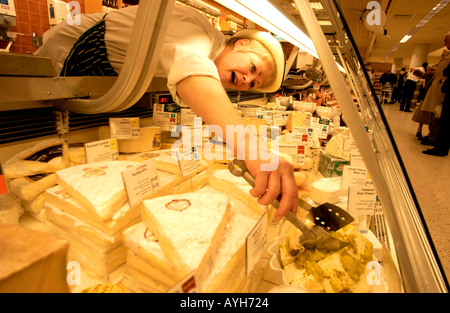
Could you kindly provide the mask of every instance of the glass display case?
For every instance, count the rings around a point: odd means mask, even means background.
[[[308,1],[298,0],[290,2],[297,8],[296,17],[282,8],[286,1],[269,1],[272,5],[300,27],[304,27],[313,41],[324,72],[341,108],[343,117],[353,136],[366,166],[372,178],[382,204],[382,215],[372,216],[372,226],[387,250],[391,264],[382,264],[386,267],[393,266],[392,270],[397,272],[399,281],[392,286],[391,291],[418,292],[448,292],[448,284],[422,217],[419,205],[404,167],[391,132],[362,60],[345,19],[339,1],[327,0],[320,1],[329,17],[333,31],[325,34],[319,24],[315,14]],[[341,65],[344,71],[339,71]]]
[[[370,177],[377,197],[371,212],[358,215],[357,222],[365,230],[370,230],[382,246],[378,251],[382,257],[383,277],[387,283],[389,292],[428,293],[448,292],[449,285],[423,219],[420,208],[381,106],[345,19],[338,0],[319,0],[331,23],[327,27],[331,32],[323,32],[309,0],[239,0],[233,1],[217,0],[216,2],[241,15],[273,33],[283,41],[290,42],[294,47],[287,61],[286,78],[294,62],[292,57],[300,51],[309,55],[313,64],[308,71],[293,83],[285,78],[281,92],[295,93],[316,85],[320,88],[326,87],[332,91],[342,113],[343,124],[349,128],[352,140]],[[4,91],[0,97],[0,111],[6,112],[21,109],[46,109],[51,118],[55,113],[67,117],[61,119],[57,134],[53,131],[50,136],[71,138],[73,113],[110,114],[127,109],[146,93],[167,92],[165,82],[151,80],[157,63],[152,55],[159,51],[171,9],[177,1],[144,1],[136,25],[138,30],[132,39],[133,44],[140,47],[127,60],[125,74],[113,79],[102,77],[88,78],[84,77],[62,78],[52,73],[36,77],[26,74],[10,74],[0,73],[0,90]],[[267,292],[274,285],[264,288],[265,279],[270,279],[269,259],[263,259],[255,267],[253,273],[244,279],[247,292]],[[0,141],[0,156],[11,156],[16,151],[20,151],[26,144],[21,136],[13,140]],[[97,139],[97,131],[73,137],[79,142]],[[266,248],[270,250],[275,237],[269,224]],[[253,94],[238,93],[229,97],[254,100]],[[13,88],[25,81],[29,87],[24,90]],[[154,30],[151,37],[143,30],[151,26]],[[284,19],[290,24],[283,24],[280,20]],[[274,96],[263,93],[264,98]]]

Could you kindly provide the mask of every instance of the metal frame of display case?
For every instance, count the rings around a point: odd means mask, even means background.
[[[314,43],[331,88],[339,104],[346,123],[349,127],[357,147],[372,178],[377,192],[380,197],[384,213],[395,248],[395,255],[391,255],[400,275],[401,285],[396,291],[429,293],[442,292],[448,292],[449,286],[427,229],[416,198],[399,153],[383,112],[361,58],[345,20],[342,10],[336,0],[320,0],[330,17],[335,30],[335,37],[340,45],[330,46],[319,24],[315,14],[311,8],[308,0],[295,0],[296,6],[307,30]],[[346,83],[350,84],[354,96],[356,97],[360,112],[356,107],[348,90]],[[346,75],[341,74],[336,65],[335,55],[346,71]],[[371,131],[373,136],[369,137],[365,127]],[[277,2],[271,0],[275,7]],[[337,49],[333,55],[332,48]]]

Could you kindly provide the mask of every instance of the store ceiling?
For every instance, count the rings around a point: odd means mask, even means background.
[[[403,66],[409,66],[412,53],[416,44],[429,44],[429,63],[433,64],[439,61],[441,50],[444,46],[444,38],[447,32],[450,31],[450,3],[435,16],[422,28],[418,31],[405,43],[400,45],[397,51],[390,54],[390,52],[410,30],[412,30],[433,7],[441,1],[439,0],[379,0],[381,10],[386,13],[386,22],[384,27],[387,31],[387,36],[373,33],[364,26],[364,22],[360,19],[363,11],[366,7],[369,0],[337,0],[341,7],[350,30],[362,58],[365,63],[393,63],[394,58],[403,58]],[[290,3],[294,0],[277,0],[275,1],[295,18],[302,23],[298,11],[292,8]],[[324,11],[316,10],[316,16],[320,19],[328,19],[328,14]],[[332,27],[326,26],[322,26],[325,33],[333,32]],[[309,0],[316,3],[318,0]]]

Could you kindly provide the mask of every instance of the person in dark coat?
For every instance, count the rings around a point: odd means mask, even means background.
[[[442,93],[445,93],[445,97],[443,102],[441,115],[439,121],[439,127],[435,142],[434,143],[434,148],[423,151],[424,154],[443,157],[448,155],[450,147],[450,82],[448,77],[450,73],[450,63],[444,70],[443,75],[447,77],[441,88]]]

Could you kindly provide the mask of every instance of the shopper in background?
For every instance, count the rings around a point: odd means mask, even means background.
[[[438,131],[434,145],[434,148],[423,151],[424,154],[432,155],[437,156],[447,156],[449,152],[450,146],[450,81],[448,77],[450,76],[450,64],[444,69],[443,74],[446,78],[442,86],[441,90],[445,95],[444,101],[442,107],[441,115],[439,120],[439,124]]]
[[[444,76],[444,69],[449,65],[450,61],[450,55],[447,53],[443,53],[441,59],[436,68],[433,81],[426,95],[421,108],[423,110],[421,111],[430,112],[431,119],[430,117],[429,131],[428,135],[424,136],[421,141],[421,144],[426,145],[433,145],[437,135],[439,126],[439,118],[434,114],[441,107],[445,97],[445,95],[442,91],[442,85],[446,79]],[[446,48],[450,50],[450,32],[448,32],[444,40]]]
[[[266,205],[270,204],[281,194],[280,206],[274,217],[278,220],[289,211],[296,212],[298,195],[292,164],[286,160],[271,153],[263,158],[259,153],[260,148],[251,150],[250,142],[261,139],[254,134],[237,134],[233,131],[227,135],[227,128],[246,125],[228,98],[225,88],[266,92],[274,92],[279,89],[284,78],[285,57],[280,43],[268,33],[246,30],[237,33],[231,38],[225,36],[195,9],[176,5],[173,9],[155,73],[155,77],[167,78],[167,86],[174,100],[179,104],[183,103],[189,107],[208,124],[222,128],[224,140],[229,139],[228,135],[234,136],[234,144],[228,143],[238,157],[244,160],[250,172],[255,178],[255,187],[249,192],[253,196],[259,198],[259,203]],[[106,15],[102,13],[82,15],[80,25],[74,26],[63,21],[44,34],[43,44],[36,54],[50,57],[57,68],[61,68],[61,75],[83,76],[94,75],[116,75],[120,73],[132,35],[133,25],[138,6],[133,6],[111,12]],[[253,150],[258,150],[254,156]],[[99,62],[94,63],[91,58]]]
[[[428,63],[424,62],[421,67],[417,68],[413,68],[409,70],[404,87],[402,99],[400,106],[400,111],[411,112],[410,107],[416,88],[418,82],[424,77]]]
[[[395,82],[393,86],[393,89],[391,99],[391,103],[401,102],[403,89],[405,78],[405,72],[402,70],[398,71],[397,70],[397,74],[395,76]]]
[[[413,115],[412,120],[419,123],[416,133],[417,138],[420,140],[422,139],[422,135],[423,125],[430,125],[431,121],[431,112],[423,111],[422,108],[423,101],[429,88],[431,85],[434,78],[434,73],[435,69],[432,67],[428,67],[424,79],[420,83],[419,94],[417,100],[418,105]]]
[[[389,92],[385,90],[387,90],[391,88],[396,82],[396,76],[389,70],[387,71],[381,75],[380,79],[380,83],[382,84],[381,92],[382,90],[382,99],[384,99],[384,103],[387,103],[387,99],[389,96]]]

